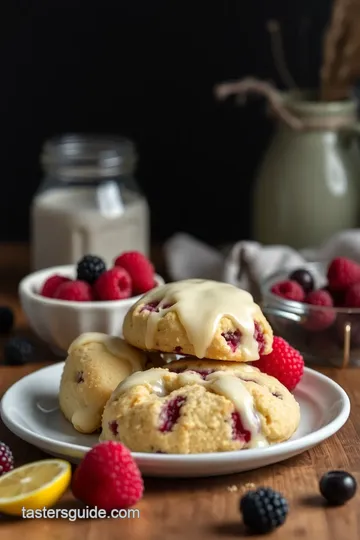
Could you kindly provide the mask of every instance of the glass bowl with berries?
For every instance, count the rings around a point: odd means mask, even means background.
[[[91,254],[84,256],[77,264],[49,268],[35,272],[25,277],[19,284],[19,294],[22,307],[33,331],[52,348],[54,352],[62,355],[66,353],[71,343],[83,332],[97,332],[121,336],[124,317],[133,304],[137,302],[141,296],[153,288],[162,285],[164,281],[161,276],[155,273],[152,263],[141,253],[133,251],[123,253],[114,259],[112,266],[108,268],[100,257]]]
[[[274,333],[281,336],[302,353],[305,359],[309,362],[345,367],[349,364],[360,366],[360,264],[347,258],[339,257],[327,262],[310,262],[299,268],[292,268],[278,272],[268,277],[262,285],[263,310],[273,328]]]

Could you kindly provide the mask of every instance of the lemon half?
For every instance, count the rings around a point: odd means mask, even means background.
[[[71,465],[67,461],[56,459],[49,459],[27,464],[11,471],[0,477],[0,512],[10,515],[18,516],[22,515],[23,507],[27,510],[34,510],[46,508],[53,506],[60,498],[69,486],[71,479]]]

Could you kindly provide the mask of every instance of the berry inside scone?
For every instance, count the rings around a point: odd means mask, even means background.
[[[182,454],[229,451],[268,446],[286,440],[291,437],[298,427],[300,418],[299,407],[293,396],[275,379],[260,372],[255,368],[248,367],[240,373],[231,368],[209,373],[192,371],[172,372],[167,369],[155,368],[142,373],[135,373],[119,384],[107,403],[103,414],[101,440],[117,440],[123,442],[131,451]]]
[[[262,312],[249,293],[228,284],[208,280],[192,279],[168,284],[151,291],[140,299],[130,310],[124,320],[123,333],[126,340],[134,346],[144,350],[193,356],[200,359],[205,358],[226,361],[245,362],[257,360],[261,354],[271,353],[273,337],[272,329]]]

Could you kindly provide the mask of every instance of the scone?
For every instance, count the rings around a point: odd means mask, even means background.
[[[130,346],[122,339],[99,333],[85,333],[78,337],[70,346],[61,379],[59,397],[60,408],[64,415],[73,425],[76,430],[83,433],[91,433],[99,429],[101,425],[101,419],[104,407],[112,392],[122,380],[134,372],[144,370],[146,359],[144,354]]]
[[[124,319],[123,334],[126,341],[137,348],[149,351],[158,351],[225,361],[247,362],[259,359],[259,354],[268,354],[272,351],[273,332],[263,313],[250,294],[229,284],[206,280],[193,279],[168,284],[154,289],[142,297],[130,310]]]
[[[299,425],[300,415],[299,406],[290,392],[275,379],[259,372],[256,368],[245,366],[244,375],[239,376],[234,370],[218,371],[211,373],[205,377],[193,371],[186,371],[179,374],[160,368],[151,369],[142,373],[135,373],[121,383],[113,393],[104,410],[100,440],[119,440],[132,451],[143,452],[182,454],[230,451],[267,446],[287,440],[293,435]]]

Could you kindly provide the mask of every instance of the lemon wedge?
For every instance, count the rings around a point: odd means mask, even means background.
[[[49,459],[32,463],[16,468],[0,477],[0,512],[10,515],[18,516],[22,515],[23,507],[27,510],[36,510],[51,507],[57,502],[69,486],[71,479],[71,465],[67,461],[56,459]]]

